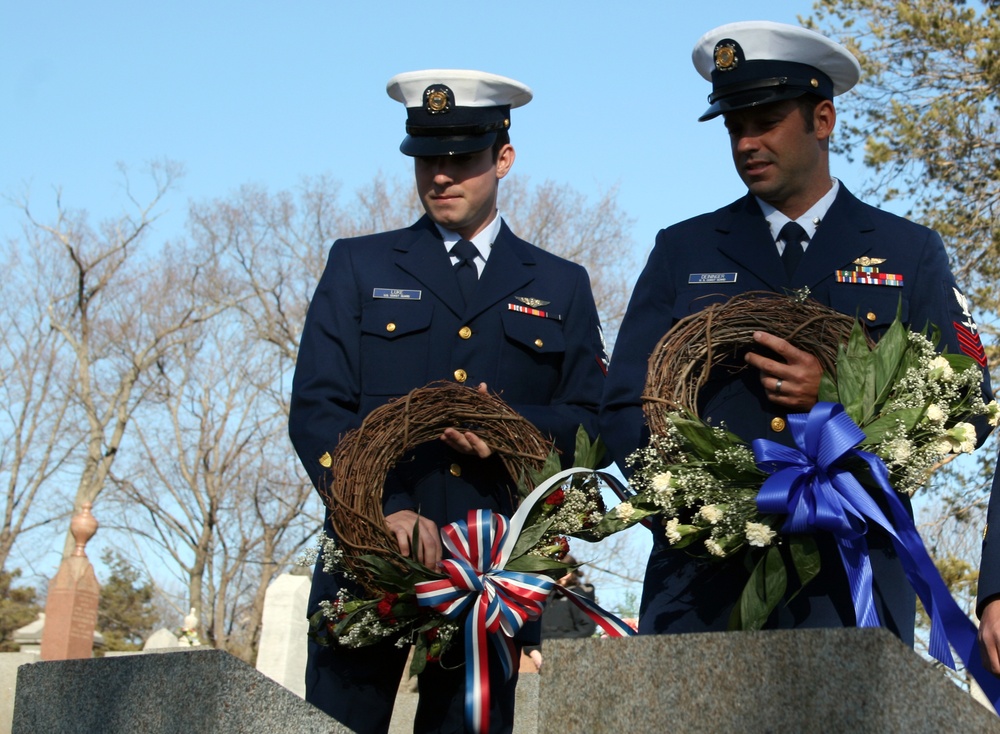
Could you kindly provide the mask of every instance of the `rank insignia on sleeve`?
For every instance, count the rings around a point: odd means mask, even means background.
[[[855,259],[852,264],[856,267],[852,270],[835,270],[835,276],[838,283],[845,283],[899,287],[904,286],[904,279],[902,274],[888,273],[883,273],[878,266],[885,262],[887,258],[879,258],[865,256]]]
[[[512,303],[508,303],[508,310],[533,316],[560,321],[562,320],[562,316],[554,313]]]
[[[980,338],[978,326],[971,313],[971,309],[968,299],[961,291],[953,287],[954,294],[965,318],[962,322],[954,321],[953,325],[960,348],[963,353],[972,358],[982,367],[987,367],[987,358]]]

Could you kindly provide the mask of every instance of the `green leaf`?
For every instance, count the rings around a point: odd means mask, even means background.
[[[587,463],[582,465],[594,469],[603,465],[605,457],[607,453],[607,446],[599,434],[595,439],[590,448],[590,455]]]
[[[647,517],[660,514],[663,509],[651,501],[642,503],[633,498],[630,502],[633,507],[633,513],[627,521],[617,516],[614,510],[610,511],[595,525],[588,528],[583,528],[568,535],[572,537],[591,542],[596,542],[608,536],[634,526]]]
[[[837,378],[839,398],[849,416],[857,423],[861,422],[867,410],[871,410],[874,402],[874,384],[869,376],[871,355],[864,332],[856,322],[846,347],[839,350],[837,362]]]
[[[541,469],[537,471],[531,470],[529,467],[528,473],[532,481],[532,485],[536,487],[550,477],[558,473],[562,468],[561,461],[557,452],[553,449],[548,455]],[[522,491],[523,496],[527,496],[527,492]]]
[[[863,426],[866,437],[859,445],[868,446],[881,442],[887,433],[898,429],[900,422],[904,426],[906,432],[910,432],[920,421],[925,414],[926,408],[918,407],[898,410],[881,416],[867,425]]]
[[[939,356],[943,356],[949,363],[952,368],[955,372],[961,372],[971,368],[977,365],[976,361],[964,354],[957,354],[943,353]]]
[[[525,554],[532,548],[537,545],[544,535],[548,532],[552,525],[553,520],[547,519],[536,523],[528,527],[522,529],[521,533],[511,553],[511,559],[516,558]]]
[[[429,650],[425,636],[419,633],[415,642],[409,670],[409,674],[411,678],[419,675],[425,669]]]
[[[907,331],[897,317],[879,341],[873,351],[874,371],[874,397],[873,404],[863,417],[864,422],[871,420],[878,408],[889,396],[899,374],[909,347]]]
[[[419,515],[417,519],[414,523],[413,530],[411,536],[410,551],[408,557],[416,562],[418,555],[420,537],[419,522]]]
[[[574,466],[593,469],[597,467],[605,452],[605,447],[599,436],[592,442],[583,426],[581,424],[577,429],[575,441]]]
[[[681,549],[688,546],[710,534],[710,528],[693,525],[685,525],[681,524],[676,527],[677,532],[681,533],[681,538],[676,542],[671,544],[671,548],[677,549]]]
[[[809,535],[794,535],[789,538],[788,544],[791,560],[801,585],[789,598],[793,598],[819,573],[821,566],[820,554],[814,538]]]
[[[670,420],[689,445],[695,456],[705,460],[713,460],[719,444],[710,426],[704,422],[685,418],[678,415],[671,415]]]
[[[756,565],[734,609],[729,622],[730,629],[751,630],[758,630],[762,628],[770,614],[781,600],[787,586],[787,572],[778,547],[770,547]]]
[[[824,372],[821,378],[820,386],[818,394],[818,401],[823,402],[827,402],[838,403],[842,402],[840,398],[837,382],[835,378],[828,373]]]

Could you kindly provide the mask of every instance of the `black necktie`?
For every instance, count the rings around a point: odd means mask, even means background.
[[[779,234],[779,239],[785,243],[782,259],[788,278],[793,276],[803,255],[803,249],[802,244],[807,238],[805,231],[802,226],[791,220],[783,226]]]
[[[479,253],[475,245],[461,238],[451,249],[450,253],[459,259],[454,266],[455,271],[466,305],[470,302],[478,281],[478,272],[474,259]]]

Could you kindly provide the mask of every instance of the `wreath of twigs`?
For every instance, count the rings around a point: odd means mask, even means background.
[[[398,547],[395,537],[388,532],[382,509],[383,484],[387,474],[407,453],[421,444],[438,440],[446,427],[471,429],[490,446],[514,481],[523,480],[532,489],[529,469],[536,471],[541,469],[552,447],[536,427],[514,411],[498,397],[450,382],[439,382],[417,389],[372,411],[358,428],[345,435],[332,455],[332,463],[321,493],[331,513],[331,522],[348,571],[366,588],[375,588],[374,580],[359,557],[372,554],[394,563]]]
[[[699,391],[707,382],[713,369],[721,366],[737,371],[747,367],[742,358],[753,344],[752,333],[759,330],[774,334],[818,358],[824,370],[834,375],[838,348],[849,340],[855,319],[812,300],[765,291],[749,291],[722,303],[716,303],[679,321],[657,344],[649,359],[646,385],[642,399],[648,425],[653,435],[666,435],[669,422],[667,412],[686,411],[696,416]]]

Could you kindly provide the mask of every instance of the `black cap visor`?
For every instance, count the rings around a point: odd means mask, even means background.
[[[427,135],[407,135],[400,145],[400,151],[408,156],[419,157],[461,155],[478,152],[491,147],[497,138],[497,131],[476,135],[441,136]]]
[[[699,117],[699,121],[706,121],[731,111],[754,107],[796,98],[803,96],[813,90],[782,86],[769,88],[753,90],[716,99],[704,114]]]

